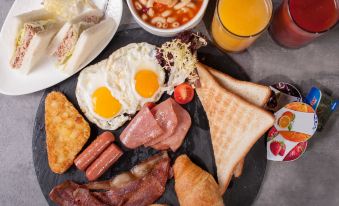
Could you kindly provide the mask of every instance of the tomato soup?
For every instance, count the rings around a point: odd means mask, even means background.
[[[200,9],[202,5],[203,0],[143,0],[131,0],[140,18],[147,23],[158,28],[167,29],[176,28],[187,23],[197,14]]]

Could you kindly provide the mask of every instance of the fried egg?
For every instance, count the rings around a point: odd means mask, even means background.
[[[90,66],[84,69],[79,75],[76,90],[76,94],[77,100],[81,109],[84,113],[88,120],[96,124],[100,128],[108,130],[115,130],[121,126],[147,102],[155,102],[159,100],[161,96],[165,91],[164,83],[165,79],[165,73],[163,69],[158,63],[156,57],[156,47],[146,43],[134,43],[121,48],[113,53],[109,58],[95,65]]]
[[[164,87],[165,77],[165,73],[162,67],[158,63],[155,57],[156,53],[155,47],[145,43],[140,46],[140,53],[138,52],[132,51],[131,56],[134,57],[128,60],[128,61],[131,72],[130,81],[132,89],[137,100],[141,105],[141,106],[148,102],[155,102],[159,100],[165,89]],[[144,53],[149,54],[146,56],[137,56]]]

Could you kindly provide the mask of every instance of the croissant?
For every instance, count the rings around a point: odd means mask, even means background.
[[[179,202],[181,206],[223,206],[223,200],[219,192],[219,187],[212,175],[202,169],[196,165],[191,161],[187,155],[182,155],[177,158],[173,167],[174,173],[175,185],[175,189]]]

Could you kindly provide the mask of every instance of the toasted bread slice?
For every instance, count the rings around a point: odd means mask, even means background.
[[[90,126],[82,116],[61,92],[50,92],[45,100],[45,119],[46,139],[48,158],[49,165],[52,171],[59,174],[64,173],[73,163],[73,161],[84,145],[90,136]]]
[[[227,90],[241,97],[245,100],[251,103],[260,107],[261,107],[265,106],[267,102],[268,102],[271,95],[271,90],[269,87],[262,85],[250,82],[238,80],[222,72],[205,65],[203,65],[213,76],[219,84]],[[234,176],[236,177],[240,177],[243,171],[244,159],[242,159],[237,165],[234,170]]]
[[[233,171],[233,173],[234,177],[238,178],[239,177],[242,175],[244,164],[245,158],[244,158],[240,160],[236,165]]]
[[[203,65],[198,65],[197,69],[199,74],[201,86],[195,89],[204,108],[208,118],[217,170],[217,174],[220,190],[222,194],[226,191],[227,187],[232,176],[234,168],[240,160],[244,158],[254,144],[274,123],[274,119],[273,115],[261,108],[246,101],[242,98],[228,91],[218,83]]]
[[[238,80],[224,73],[207,66],[200,64],[203,66],[208,69],[208,70],[222,87],[223,87],[229,91],[241,97],[248,102],[258,106],[261,107],[265,106],[269,99],[271,94],[271,89],[267,86],[262,85],[251,82]]]

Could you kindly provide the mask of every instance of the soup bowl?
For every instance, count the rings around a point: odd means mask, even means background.
[[[165,37],[171,37],[183,31],[191,29],[198,25],[202,19],[206,10],[209,0],[203,0],[201,6],[199,10],[190,20],[183,24],[175,28],[159,28],[148,23],[143,20],[139,15],[135,7],[134,2],[136,0],[126,0],[130,11],[133,17],[140,27],[141,27],[147,31],[155,35]]]

